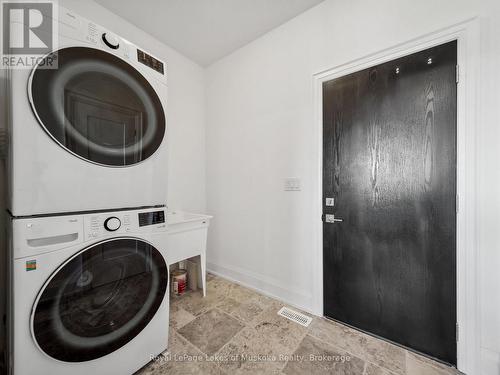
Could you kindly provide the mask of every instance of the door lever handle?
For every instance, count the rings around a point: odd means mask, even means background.
[[[324,217],[325,224],[326,223],[330,223],[343,222],[343,219],[339,218],[336,218],[334,214],[326,214]]]

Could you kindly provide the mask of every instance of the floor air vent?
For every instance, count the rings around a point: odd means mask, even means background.
[[[312,320],[312,318],[304,314],[298,312],[287,307],[283,307],[278,311],[278,315],[282,316],[305,327],[309,326]]]

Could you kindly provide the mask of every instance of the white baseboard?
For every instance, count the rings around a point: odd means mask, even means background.
[[[484,348],[481,348],[481,375],[500,375],[500,353]]]
[[[253,289],[262,294],[281,301],[287,304],[298,308],[311,314],[316,315],[313,309],[313,297],[312,293],[309,295],[300,291],[293,290],[268,277],[251,272],[234,266],[224,265],[207,262],[207,271],[221,277],[246,287]]]

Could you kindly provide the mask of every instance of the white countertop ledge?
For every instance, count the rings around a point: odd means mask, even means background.
[[[206,221],[210,220],[213,216],[202,214],[198,214],[181,211],[171,211],[167,213],[166,221],[168,226],[173,225],[193,222]]]

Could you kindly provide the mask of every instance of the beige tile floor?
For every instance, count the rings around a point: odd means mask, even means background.
[[[171,298],[169,349],[137,373],[141,375],[186,374],[219,374],[223,375],[244,374],[291,374],[396,375],[436,375],[459,374],[455,370],[386,342],[323,318],[314,317],[310,326],[306,328],[277,315],[282,303],[221,278],[209,275],[207,296],[203,298],[200,291],[186,293],[181,298]]]

